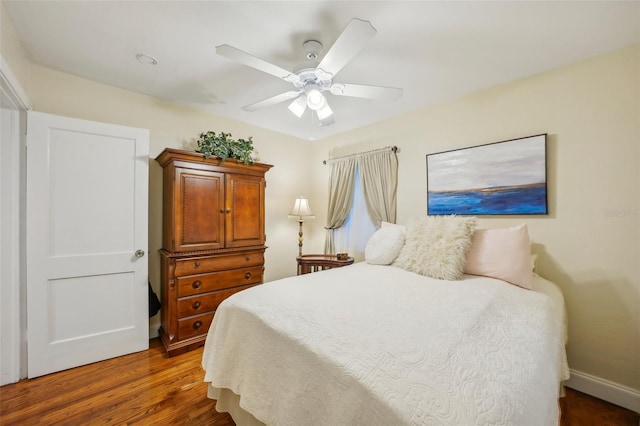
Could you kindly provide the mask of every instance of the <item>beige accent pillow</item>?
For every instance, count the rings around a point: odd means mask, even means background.
[[[438,279],[449,280],[457,280],[462,277],[467,252],[471,244],[471,236],[475,228],[476,217],[446,216],[425,216],[413,218],[406,224],[405,244],[393,265],[416,273]]]
[[[526,223],[515,227],[492,229],[476,229],[471,239],[472,243],[471,248],[467,256],[464,272],[468,274],[496,278],[527,289],[532,289],[532,259],[530,251],[531,244]]]
[[[368,264],[386,265],[390,265],[400,252],[404,244],[404,231],[398,227],[383,227],[376,231],[370,238],[365,248],[365,259]]]

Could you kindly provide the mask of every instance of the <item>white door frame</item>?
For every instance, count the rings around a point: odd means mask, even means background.
[[[1,303],[0,310],[0,369],[3,373],[0,377],[0,385],[16,382],[27,376],[26,365],[26,295],[25,270],[26,266],[25,253],[25,227],[26,149],[25,141],[26,125],[26,111],[31,110],[31,104],[26,94],[4,58],[0,54],[0,95],[2,99],[2,107],[11,110],[11,127],[10,131],[3,130],[0,150],[2,161],[0,165],[0,186],[2,194],[2,207],[0,215],[0,296]]]

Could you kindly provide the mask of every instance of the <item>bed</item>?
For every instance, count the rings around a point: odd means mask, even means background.
[[[202,364],[209,387],[209,397],[217,400],[216,410],[230,412],[237,424],[310,425],[555,425],[559,418],[558,400],[562,381],[569,378],[565,351],[566,317],[562,293],[556,285],[533,273],[529,290],[496,278],[463,274],[455,280],[435,279],[392,265],[361,262],[346,267],[272,281],[233,295],[219,306],[207,337]]]

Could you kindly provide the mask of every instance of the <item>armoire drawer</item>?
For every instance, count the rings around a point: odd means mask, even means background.
[[[176,279],[178,288],[177,297],[183,297],[241,286],[252,284],[257,284],[262,283],[264,266],[239,269],[182,277]]]
[[[195,257],[184,259],[177,259],[174,273],[177,278],[185,275],[189,275],[233,269],[262,265],[264,264],[264,255],[261,251],[221,256]]]
[[[214,312],[210,312],[205,314],[178,320],[178,339],[181,340],[200,335],[206,334],[210,326],[214,316]]]
[[[177,306],[178,318],[183,318],[211,311],[215,311],[220,303],[228,297],[235,293],[253,286],[253,284],[245,286],[236,287],[224,290],[187,297],[178,299]]]

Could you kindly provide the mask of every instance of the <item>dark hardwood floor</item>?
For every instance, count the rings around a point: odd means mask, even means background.
[[[177,425],[235,425],[229,415],[217,413],[214,408],[215,402],[206,397],[207,389],[200,364],[202,349],[171,358],[166,357],[159,339],[152,339],[149,350],[128,355],[5,386],[0,387],[0,425],[7,425]]]
[[[200,366],[202,348],[173,358],[167,358],[158,339],[153,339],[149,350],[21,382],[0,387],[0,425],[199,425],[230,426],[234,424],[229,415],[215,412],[215,402],[206,397],[207,386],[202,381],[203,373]],[[638,426],[638,414],[567,388],[567,396],[560,401],[563,412],[561,426]]]
[[[566,387],[566,396],[560,399],[560,405],[562,412],[561,426],[640,426],[640,414],[631,411],[606,402],[591,396]]]

